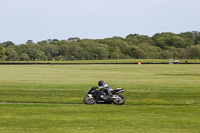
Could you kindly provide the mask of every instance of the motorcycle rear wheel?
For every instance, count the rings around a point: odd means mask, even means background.
[[[123,105],[125,102],[125,97],[122,95],[118,94],[118,97],[119,95],[120,99],[113,99],[113,103],[117,105]]]
[[[89,105],[94,104],[95,104],[95,98],[93,97],[91,98],[87,95],[86,95],[83,100],[85,104],[91,104]]]

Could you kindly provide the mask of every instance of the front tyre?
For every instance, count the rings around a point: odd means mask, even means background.
[[[86,95],[83,100],[85,104],[90,104],[90,105],[95,103],[95,98],[93,97],[89,97],[91,96]]]
[[[125,102],[125,97],[122,95],[118,94],[119,98],[113,99],[113,103],[117,105],[123,105]]]

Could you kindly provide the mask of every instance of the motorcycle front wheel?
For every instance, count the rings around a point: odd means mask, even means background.
[[[91,98],[87,95],[86,95],[83,100],[85,104],[91,104],[89,105],[94,104],[95,104],[95,98],[93,97]]]
[[[118,94],[119,98],[113,99],[113,103],[117,105],[123,105],[125,102],[125,97],[122,95]]]

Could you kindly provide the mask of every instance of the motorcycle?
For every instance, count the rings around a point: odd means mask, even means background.
[[[118,93],[120,93],[124,92],[123,88],[118,88],[114,90],[111,91],[112,95],[113,96],[109,96],[107,93],[103,92],[102,93],[102,89],[98,90],[97,91],[98,87],[92,87],[88,92],[88,93],[84,98],[83,100],[85,104],[95,104],[96,101],[96,104],[111,104],[113,103],[117,105],[123,105],[125,102],[125,97],[122,95]]]

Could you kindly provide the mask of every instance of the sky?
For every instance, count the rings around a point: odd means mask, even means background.
[[[24,44],[28,40],[32,40],[36,43],[43,40],[52,39],[66,40],[72,37],[78,37],[82,39],[102,39],[117,36],[125,38],[128,34],[136,34],[152,36],[157,33],[170,32],[178,34],[182,32],[193,31],[200,31],[200,0],[0,0],[0,43],[7,41],[11,41],[16,44]]]

